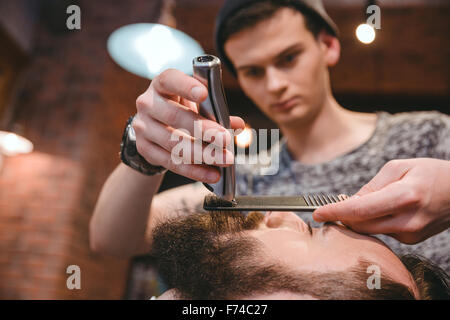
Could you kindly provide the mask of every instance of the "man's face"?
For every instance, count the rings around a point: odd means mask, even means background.
[[[294,126],[306,121],[311,121],[320,111],[329,89],[327,53],[328,47],[321,39],[326,36],[324,32],[319,36],[319,40],[315,39],[312,33],[306,29],[303,15],[299,12],[289,8],[281,8],[272,17],[259,23],[252,27],[247,28],[231,36],[225,44],[225,50],[237,71],[238,80],[244,92],[266,115],[280,126]]]
[[[194,214],[160,224],[154,232],[152,255],[157,259],[161,274],[171,285],[182,293],[194,299],[307,299],[329,297],[342,297],[349,298],[377,296],[377,292],[369,292],[370,288],[366,288],[366,279],[373,275],[373,271],[365,276],[366,263],[376,266],[380,273],[381,289],[390,290],[388,278],[409,288],[418,299],[418,290],[409,272],[396,255],[378,239],[356,233],[345,227],[333,224],[327,224],[321,228],[310,228],[294,212],[269,212],[265,216],[259,212],[252,212],[247,215],[237,212],[229,212],[225,211]],[[343,287],[333,288],[337,280]],[[360,270],[357,274],[352,270]]]
[[[407,270],[398,257],[381,241],[373,237],[358,234],[343,226],[335,224],[326,224],[321,228],[309,228],[307,224],[293,212],[272,212],[267,214],[256,230],[246,231],[262,243],[269,260],[275,259],[292,269],[300,272],[311,271],[323,272],[344,271],[357,264],[359,259],[371,261],[380,268],[382,275],[387,276],[411,288],[416,292],[418,292]]]

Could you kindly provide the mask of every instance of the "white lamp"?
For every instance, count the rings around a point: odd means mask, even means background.
[[[107,50],[114,61],[123,68],[132,73],[149,79],[153,78],[168,68],[174,68],[192,76],[192,61],[194,57],[205,53],[199,43],[186,34],[178,30],[162,24],[142,23],[137,23],[121,27],[112,33],[109,38],[107,44]]]

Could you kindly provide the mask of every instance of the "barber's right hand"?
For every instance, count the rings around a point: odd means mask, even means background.
[[[198,104],[206,99],[208,94],[206,86],[196,79],[174,69],[169,69],[154,78],[146,92],[139,96],[136,101],[137,113],[132,124],[136,134],[136,144],[138,152],[151,164],[164,167],[176,173],[194,180],[209,183],[214,183],[218,181],[220,176],[217,166],[230,166],[234,160],[234,154],[225,148],[231,144],[233,137],[224,127],[213,121],[205,118],[198,114]],[[201,156],[199,161],[199,155],[195,155],[195,164],[194,160],[194,146],[194,124],[201,119],[201,148],[203,156],[206,146],[210,143],[223,146],[221,153],[214,156],[214,160],[220,158],[219,162],[205,163],[206,157]],[[190,148],[185,145],[182,154],[176,154],[183,159],[181,164],[174,163],[172,150],[177,146],[176,150],[180,149],[179,143],[190,144]],[[232,129],[243,129],[245,124],[242,118],[231,116],[230,121]],[[208,130],[214,138],[208,138],[204,133]],[[179,137],[179,139],[171,139],[171,137]]]

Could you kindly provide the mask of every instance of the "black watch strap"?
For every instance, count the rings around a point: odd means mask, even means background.
[[[127,124],[124,131],[121,144],[120,155],[121,161],[128,166],[138,171],[143,174],[151,176],[157,174],[165,173],[167,169],[161,166],[156,166],[149,163],[138,153],[136,146],[136,139],[134,130],[131,124],[134,118],[134,115],[128,119]]]

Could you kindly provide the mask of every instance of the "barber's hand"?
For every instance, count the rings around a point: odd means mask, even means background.
[[[208,94],[206,86],[196,79],[174,69],[169,69],[154,78],[146,92],[139,96],[136,102],[137,114],[132,125],[136,134],[136,146],[138,151],[150,164],[162,166],[176,173],[194,180],[210,183],[217,182],[220,177],[219,172],[215,166],[230,166],[233,162],[233,153],[225,149],[231,142],[232,136],[225,128],[213,121],[206,119],[198,114],[198,104],[206,99]],[[194,165],[194,121],[202,120],[201,132],[206,136],[205,132],[213,133],[214,138],[200,137],[203,141],[200,146],[203,154],[208,143],[212,142],[223,147],[221,153],[213,156],[222,160],[205,164],[203,156],[196,155]],[[190,145],[191,152],[176,153],[184,161],[180,164],[175,164],[172,160],[172,150],[178,144],[178,151],[182,142]],[[243,129],[245,125],[244,121],[239,117],[230,117],[231,129]],[[171,141],[172,134],[181,138]],[[190,149],[184,145],[183,152]]]
[[[394,160],[387,163],[374,178],[355,195],[339,203],[327,205],[315,210],[313,217],[316,221],[322,222],[327,221],[340,221],[358,233],[377,234],[387,234],[404,243],[413,244],[424,240],[450,227],[450,161],[422,158],[404,160]]]

